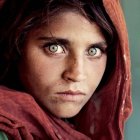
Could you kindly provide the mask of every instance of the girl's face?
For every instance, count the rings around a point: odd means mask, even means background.
[[[105,70],[107,58],[105,51],[107,47],[105,39],[100,30],[98,26],[94,23],[89,22],[86,18],[79,14],[75,12],[65,12],[58,14],[50,20],[49,26],[42,27],[41,29],[31,32],[28,36],[28,38],[22,51],[23,53],[19,68],[20,78],[26,90],[30,93],[37,99],[52,113],[58,117],[63,118],[67,118],[75,116],[87,102],[93,94],[95,90],[100,82],[102,77]]]

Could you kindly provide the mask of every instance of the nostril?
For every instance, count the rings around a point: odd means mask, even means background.
[[[69,81],[78,82],[82,81],[86,79],[86,77],[82,72],[76,71],[65,71],[62,76],[64,80]]]

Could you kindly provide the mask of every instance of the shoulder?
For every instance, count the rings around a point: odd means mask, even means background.
[[[2,101],[6,102],[5,101],[13,100],[11,101],[16,101],[17,103],[17,100],[21,100],[20,99],[28,101],[33,100],[35,99],[29,94],[21,91],[17,91],[13,89],[8,88],[4,86],[1,86],[0,84],[0,103]]]
[[[29,111],[30,112],[32,108],[37,108],[38,106],[38,105],[34,98],[29,94],[24,92],[18,91],[11,89],[8,88],[3,86],[0,86],[0,113],[2,116],[3,112],[5,114],[9,113],[7,114],[13,114],[13,117],[15,113],[18,114]]]

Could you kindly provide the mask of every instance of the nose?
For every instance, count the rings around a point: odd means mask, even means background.
[[[67,62],[66,63],[66,67],[64,71],[62,77],[63,75],[63,79],[65,79],[67,81],[79,82],[85,80],[86,78],[85,69],[86,67],[84,65],[84,60],[81,58],[69,58]]]

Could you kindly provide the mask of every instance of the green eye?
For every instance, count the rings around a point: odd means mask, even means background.
[[[103,54],[102,53],[101,49],[100,49],[96,47],[92,47],[94,48],[90,48],[88,51],[88,55],[91,56],[95,57],[99,57]]]
[[[57,54],[62,53],[64,52],[64,51],[62,46],[57,44],[52,44],[54,45],[50,45],[48,48],[51,53],[59,53]]]
[[[49,50],[54,53],[55,51],[56,53],[58,49],[58,45],[51,45],[50,47],[49,45]]]
[[[88,54],[92,56],[96,55],[97,51],[97,49],[95,48],[91,48],[88,50]]]

